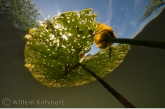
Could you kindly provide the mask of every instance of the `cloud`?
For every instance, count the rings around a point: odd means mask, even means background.
[[[132,18],[131,19],[129,23],[132,27],[133,25],[133,28],[135,28],[138,22],[138,19]]]
[[[116,35],[119,36],[121,36],[125,33],[127,25],[125,24],[127,23],[119,23],[116,25],[114,25],[116,31]]]
[[[104,23],[106,24],[110,24],[111,23],[112,15],[113,14],[112,11],[112,0],[109,0],[109,4],[108,11],[109,9],[108,14],[108,18],[106,22]]]
[[[134,8],[131,16],[132,16],[129,23],[134,29],[136,27],[139,20],[139,18],[135,15],[137,15],[139,10],[140,10],[140,5],[142,2],[142,0],[134,0]]]
[[[139,4],[141,4],[142,0],[135,0],[135,8],[138,8]]]
[[[120,11],[121,11],[121,12],[125,10],[126,6],[123,6]]]
[[[130,12],[131,12],[128,6],[126,5],[124,6],[119,10],[121,14],[120,13],[119,18],[116,22],[115,26],[114,26],[117,36],[120,36],[125,37],[123,35],[127,30],[128,24],[130,20]]]

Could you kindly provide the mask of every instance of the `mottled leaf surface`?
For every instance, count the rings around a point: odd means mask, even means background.
[[[109,50],[107,49],[103,49],[99,52],[93,56],[84,57],[84,54],[90,50],[93,43],[93,38],[100,24],[95,21],[96,14],[91,13],[92,9],[87,9],[80,11],[74,11],[66,12],[56,16],[54,16],[52,20],[47,19],[39,28],[34,28],[28,31],[30,32],[24,37],[28,39],[25,48],[25,60],[26,64],[25,65],[36,79],[45,85],[49,87],[65,87],[76,86],[91,82],[95,80],[92,76],[76,63],[82,62],[80,63],[86,64],[86,66],[102,77],[111,72],[114,68],[118,66],[125,56],[126,52],[130,49],[128,45],[119,45],[116,47],[112,47],[112,56],[111,60],[108,56]]]
[[[109,58],[109,48],[103,49],[101,49],[98,53],[94,55],[90,55],[84,58],[83,62],[86,66],[87,67],[89,68],[97,74],[98,76],[103,77],[114,70],[123,60],[126,54],[129,50],[130,49],[130,45],[126,44],[120,44],[117,46],[112,46],[111,58]]]

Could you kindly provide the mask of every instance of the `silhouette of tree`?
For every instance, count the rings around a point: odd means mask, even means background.
[[[160,7],[165,6],[165,0],[149,0],[149,2],[147,6],[146,5],[146,9],[140,20],[143,21],[149,17],[154,11],[156,12]]]
[[[20,29],[23,30],[28,30],[33,27],[37,26],[36,20],[38,15],[39,15],[39,11],[38,13],[39,8],[36,7],[35,4],[33,4],[31,0],[0,0],[0,18],[1,20],[5,20],[5,24],[6,23],[12,26],[14,25],[15,27]]]

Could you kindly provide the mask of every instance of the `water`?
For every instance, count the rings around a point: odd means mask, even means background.
[[[47,105],[49,104],[39,105],[36,104],[32,105],[25,105],[27,104],[20,105],[10,104],[9,108],[10,107],[72,107],[118,107],[124,107],[113,96],[104,89],[100,83],[96,81],[91,83],[76,87],[58,88],[49,88],[36,80],[33,76],[25,66],[24,47],[25,49],[26,39],[23,38],[28,32],[23,24],[22,26],[13,24],[13,21],[17,21],[21,25],[20,20],[13,19],[13,15],[16,13],[10,14],[4,14],[1,9],[0,18],[0,88],[0,101],[7,97],[11,100],[35,101],[64,101],[64,105]],[[165,82],[164,77],[165,51],[162,49],[151,48],[147,47],[131,46],[131,49],[119,67],[105,77],[103,79],[133,104],[137,107],[164,107],[164,101],[165,93],[164,84]],[[140,2],[130,1],[125,1],[124,3],[116,4],[120,1],[106,1],[102,2],[96,1],[79,1],[79,3],[76,1],[56,1],[39,1],[35,0],[33,1],[40,9],[40,14],[39,19],[45,19],[49,13],[50,18],[60,11],[61,13],[66,11],[75,10],[79,10],[91,7],[98,12],[98,16],[95,20],[112,26],[118,37],[125,37],[130,38],[140,29],[144,27],[144,23],[137,23],[138,19],[144,11],[144,6],[148,3],[145,1]],[[164,29],[164,11],[160,15],[149,23],[145,22],[147,25],[134,39],[156,40],[161,41],[165,41],[164,36],[165,36]],[[9,8],[5,12],[10,11],[14,11]],[[92,53],[96,53],[96,46]],[[0,107],[5,107],[1,102]],[[6,6],[11,6],[8,2]],[[50,39],[55,38],[50,35]],[[13,8],[16,4],[12,3]],[[135,15],[135,11],[138,16],[139,13],[139,17]],[[72,18],[70,23],[75,23],[73,22]],[[143,7],[143,8],[139,8],[139,6]],[[59,8],[58,10],[53,8]],[[100,73],[103,74],[102,70]],[[68,35],[72,34],[67,33]],[[107,18],[111,18],[110,20]],[[58,54],[56,57],[58,58]],[[132,24],[132,30],[131,27]]]

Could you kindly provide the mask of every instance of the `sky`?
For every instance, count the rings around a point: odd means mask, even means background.
[[[103,23],[112,27],[118,37],[131,38],[142,28],[143,28],[150,19],[150,18],[143,22],[139,21],[139,20],[144,12],[145,8],[145,7],[148,3],[148,0],[103,0],[102,1],[96,0],[52,0],[46,1],[48,0],[32,0],[35,5],[41,9],[39,10],[40,14],[39,19],[52,18],[53,16],[67,11],[76,10],[76,11],[81,10],[88,8],[93,8],[93,11],[98,13],[98,16],[96,17],[96,21],[99,22]]]
[[[44,0],[32,0],[32,1],[40,10],[39,9],[40,14],[39,19],[42,20],[46,19],[47,18],[52,18],[53,16],[58,14],[61,13],[69,11],[76,10],[76,11],[81,10],[88,8],[93,8],[93,12],[97,12],[98,15],[95,20],[98,22],[103,23],[109,26],[111,26],[116,34],[117,38],[132,38],[149,22],[153,16],[149,17],[147,20],[143,21],[143,22],[139,20],[142,16],[143,12],[144,14],[145,7],[148,3],[148,0],[48,0],[50,1]],[[87,53],[89,54],[93,54],[97,53],[100,49],[95,46],[97,45],[93,44],[91,50]]]

